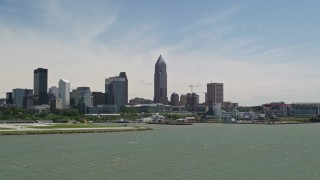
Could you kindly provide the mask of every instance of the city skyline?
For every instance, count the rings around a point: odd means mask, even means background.
[[[0,75],[0,98],[5,98],[6,93],[15,88],[33,89],[33,75],[31,70],[41,67],[49,69],[48,86],[56,85],[61,77],[70,80],[72,89],[83,86],[90,86],[92,90],[104,92],[104,78],[116,75],[120,72],[125,72],[129,78],[129,99],[136,97],[153,99],[153,75],[154,59],[161,54],[165,57],[168,68],[168,96],[174,92],[185,94],[190,92],[189,84],[202,84],[193,91],[200,95],[200,102],[204,101],[205,84],[212,82],[224,83],[224,101],[238,102],[242,105],[258,105],[273,101],[298,102],[320,102],[320,86],[317,82],[320,73],[317,68],[320,64],[319,58],[320,46],[318,34],[320,26],[317,22],[319,1],[311,0],[306,2],[278,1],[197,1],[142,1],[40,1],[5,1],[0,1],[0,63],[2,68]]]

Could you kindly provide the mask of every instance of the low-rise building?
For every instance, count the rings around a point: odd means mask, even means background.
[[[265,112],[268,116],[275,117],[286,117],[288,116],[288,112],[290,108],[290,106],[289,105],[284,103],[285,102],[271,102],[273,103],[264,104],[262,105]]]
[[[290,105],[290,113],[289,111],[290,116],[297,117],[315,117],[320,116],[320,103],[294,103]]]
[[[238,106],[238,103],[228,102],[223,102],[221,105],[221,109],[227,112],[230,112],[234,109],[238,108],[239,104]]]
[[[169,105],[164,105],[159,103],[157,104],[143,104],[131,105],[127,105],[126,108],[132,109],[139,113],[158,113],[162,112],[163,113],[167,113],[172,112],[172,107]]]
[[[119,113],[120,110],[117,105],[96,105],[98,106],[94,106],[88,107],[88,113],[86,114],[112,114]]]
[[[129,101],[130,106],[131,105],[144,104],[153,104],[153,101],[148,99],[146,99],[137,97],[132,99]]]

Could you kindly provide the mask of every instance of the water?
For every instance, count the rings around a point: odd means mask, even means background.
[[[247,179],[319,179],[320,171],[320,124],[288,125],[238,125],[216,124],[195,124],[191,126],[176,126],[150,125],[156,130],[150,131],[88,134],[44,135],[14,136],[0,136],[0,179],[140,179]]]

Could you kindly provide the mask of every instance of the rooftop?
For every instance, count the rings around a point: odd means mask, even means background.
[[[160,55],[157,61],[157,63],[165,63],[165,62],[161,55]]]

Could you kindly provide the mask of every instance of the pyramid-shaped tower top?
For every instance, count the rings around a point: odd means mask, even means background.
[[[157,63],[165,63],[165,62],[161,55],[160,55],[157,61]]]

